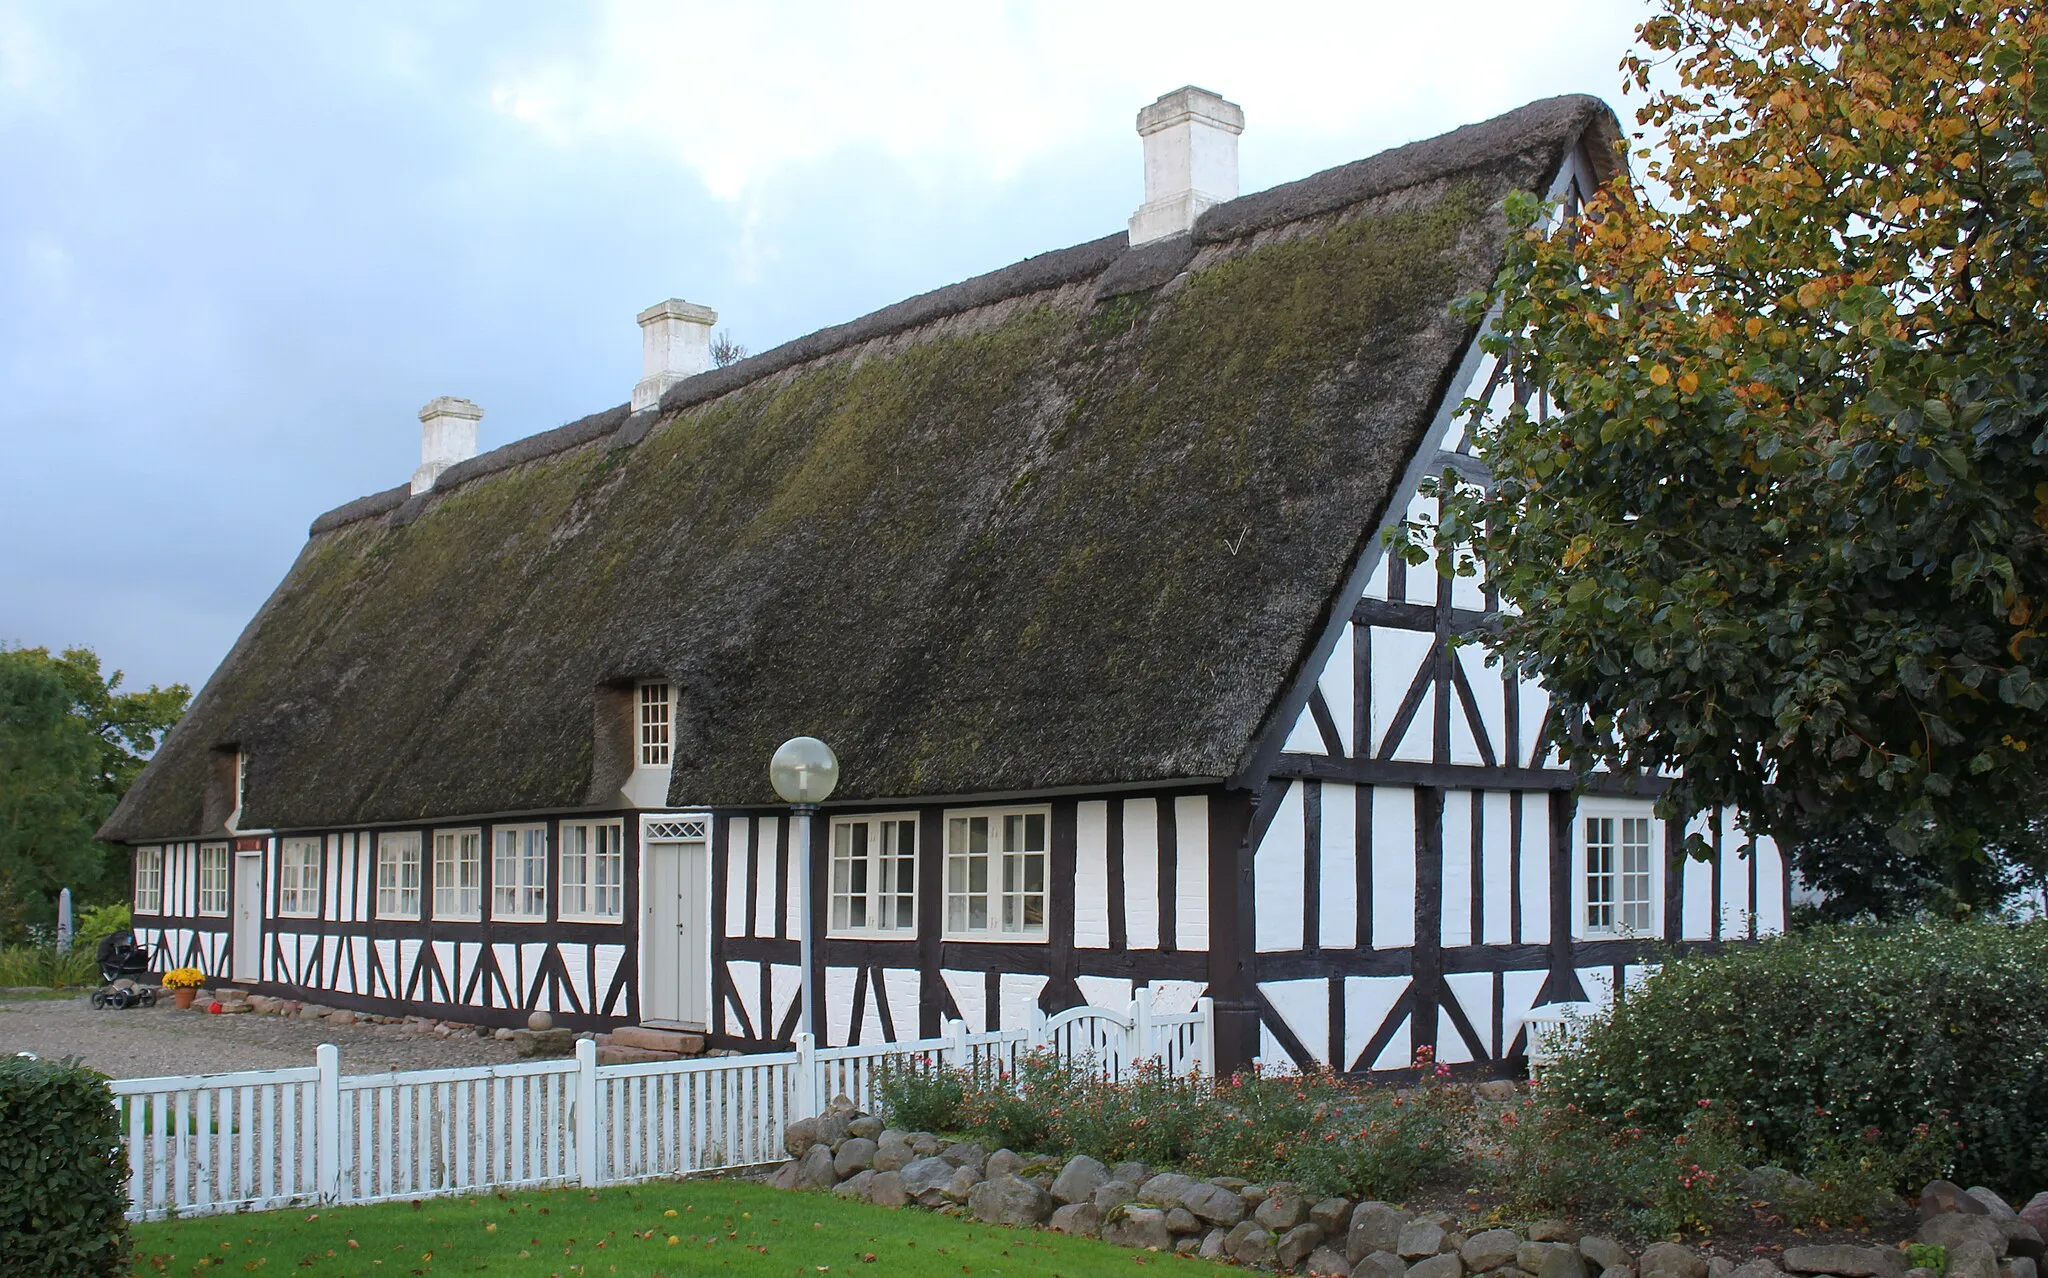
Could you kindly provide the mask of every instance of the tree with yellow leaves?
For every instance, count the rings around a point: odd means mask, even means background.
[[[1987,833],[2039,812],[2048,735],[2048,209],[2048,7],[1946,0],[1660,0],[1624,70],[1645,97],[1645,176],[1670,194],[1655,200],[1628,174],[1607,185],[1576,221],[1551,234],[1535,198],[1512,202],[1519,231],[1501,275],[1474,313],[1499,308],[1486,340],[1516,373],[1550,393],[1509,412],[1469,406],[1493,482],[1486,492],[1444,481],[1444,514],[1434,535],[1519,607],[1502,620],[1501,651],[1545,683],[1555,700],[1554,737],[1578,766],[1681,770],[1666,815],[1732,801],[1761,829],[1794,838],[1818,820],[1875,823],[1901,855],[1980,859]],[[1674,70],[1677,87],[1651,90],[1660,62]]]

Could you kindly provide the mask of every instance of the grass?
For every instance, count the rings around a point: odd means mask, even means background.
[[[914,1209],[890,1210],[821,1193],[792,1193],[745,1181],[693,1180],[599,1190],[566,1189],[316,1210],[299,1209],[144,1223],[134,1227],[136,1276],[263,1272],[312,1275],[402,1275],[482,1274],[569,1278],[672,1278],[701,1274],[806,1276],[823,1273],[901,1276],[1026,1275],[1067,1278],[1141,1274],[1156,1265],[1187,1275],[1221,1272],[1206,1262],[1121,1248],[1041,1230],[1008,1229]]]

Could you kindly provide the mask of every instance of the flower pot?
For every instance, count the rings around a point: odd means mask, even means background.
[[[179,1010],[190,1010],[196,996],[196,990],[191,988],[178,988],[173,991],[174,1002]]]

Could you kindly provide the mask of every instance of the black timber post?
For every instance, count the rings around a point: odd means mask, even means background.
[[[1550,972],[1542,993],[1542,1002],[1581,1001],[1585,996],[1574,965],[1574,948],[1571,934],[1573,885],[1571,879],[1575,797],[1570,791],[1552,791],[1548,796],[1549,811],[1550,907]]]
[[[932,1038],[940,1035],[947,1005],[942,971],[944,904],[943,809],[928,805],[919,811],[917,873],[917,962],[919,970],[919,1037]]]
[[[1415,788],[1415,904],[1413,952],[1411,1050],[1419,1056],[1423,1048],[1435,1053],[1444,983],[1442,945],[1443,856],[1442,834],[1445,791],[1431,787]]]
[[[1048,1013],[1064,1010],[1084,1001],[1079,997],[1075,948],[1075,909],[1078,842],[1078,801],[1067,798],[1052,801],[1049,833],[1049,880],[1047,887],[1048,980],[1041,994],[1040,1007]]]
[[[1260,1019],[1255,995],[1252,851],[1249,841],[1254,797],[1249,791],[1226,789],[1213,794],[1208,805],[1209,817],[1211,931],[1208,964],[1209,988],[1214,1010],[1215,1074],[1223,1078],[1250,1067],[1258,1052]]]

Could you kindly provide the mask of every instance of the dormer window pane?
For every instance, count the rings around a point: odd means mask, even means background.
[[[672,741],[672,699],[670,685],[663,683],[644,683],[639,688],[638,715],[639,766],[648,767],[668,767],[671,763]]]

